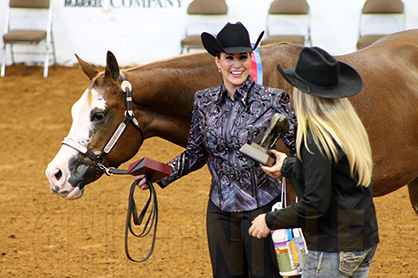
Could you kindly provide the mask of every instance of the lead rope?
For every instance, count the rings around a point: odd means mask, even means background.
[[[286,178],[284,177],[282,177],[281,186],[281,194],[282,208],[285,208],[287,206],[287,202],[286,197],[287,199],[286,192]]]
[[[128,210],[127,214],[125,230],[125,252],[127,256],[131,261],[136,262],[142,262],[146,260],[150,257],[154,250],[156,237],[158,218],[158,206],[156,193],[153,185],[147,178],[147,183],[150,193],[148,200],[142,210],[139,217],[134,199],[134,193],[138,183],[140,182],[137,179],[132,185],[130,190]],[[129,238],[128,229],[133,236],[141,238],[147,236],[154,226],[153,235],[151,247],[147,255],[143,259],[137,260],[133,259],[129,253],[128,242],[128,236]],[[137,234],[133,231],[132,226],[131,217],[134,224],[140,226],[151,202],[152,204],[148,218],[141,233]]]
[[[134,193],[138,183],[140,182],[140,179],[135,180],[131,186],[130,191],[128,202],[128,208],[126,220],[125,233],[125,252],[128,259],[134,262],[143,262],[147,260],[152,254],[154,250],[156,238],[158,218],[158,205],[156,193],[155,189],[151,181],[147,179],[146,180],[150,194],[148,199],[143,208],[139,216],[138,217],[138,212],[134,198]],[[153,235],[151,247],[147,255],[143,258],[139,260],[135,260],[130,254],[128,244],[129,232],[136,237],[142,238],[148,235],[153,229]],[[138,234],[134,232],[132,226],[132,221],[135,225],[140,226],[143,220],[150,205],[152,205],[147,220],[142,231]],[[113,174],[128,174],[128,170],[116,169],[113,172]]]

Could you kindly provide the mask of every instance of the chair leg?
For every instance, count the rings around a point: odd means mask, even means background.
[[[45,56],[44,66],[44,70],[43,77],[46,78],[48,77],[49,61],[49,54],[48,52]]]
[[[5,76],[6,62],[6,45],[5,43],[2,50],[2,54],[1,69],[1,77],[4,77]]]
[[[57,63],[56,57],[55,44],[55,43],[52,33],[51,36],[51,41],[52,49],[54,64],[55,67]]]
[[[14,45],[10,44],[11,57],[12,61],[12,65],[15,65],[15,61],[14,57],[13,46]]]
[[[43,77],[46,78],[48,77],[49,63],[49,59],[50,51],[48,45],[45,45],[44,48],[44,53],[45,57],[44,64],[44,70]]]

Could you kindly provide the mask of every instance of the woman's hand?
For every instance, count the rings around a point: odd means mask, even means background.
[[[146,182],[147,182],[147,179],[145,175],[141,174],[142,175],[138,175],[134,176],[135,180],[139,180],[140,179],[139,183],[137,185],[140,189],[145,190],[147,190],[149,188]]]
[[[252,221],[252,225],[249,229],[249,232],[250,236],[256,237],[260,239],[260,238],[264,238],[268,236],[268,235],[271,231],[267,226],[265,219],[266,215],[267,214],[262,214],[258,216]]]
[[[270,152],[274,154],[276,157],[276,161],[274,165],[270,167],[265,165],[262,165],[260,164],[261,167],[264,171],[265,172],[272,177],[277,178],[281,176],[281,170],[284,159],[288,156],[284,153],[282,153],[275,150],[270,150]]]

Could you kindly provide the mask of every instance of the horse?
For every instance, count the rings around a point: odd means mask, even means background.
[[[221,76],[217,71],[213,57],[204,52],[186,54],[154,62],[144,65],[121,70],[114,55],[108,51],[105,70],[100,72],[76,55],[81,69],[90,80],[90,85],[72,108],[73,123],[67,137],[56,156],[47,167],[46,174],[50,184],[50,191],[67,199],[75,199],[81,197],[84,191],[84,186],[98,179],[104,172],[108,173],[134,156],[147,138],[157,136],[183,147],[187,144],[194,95],[196,91],[221,84]],[[418,215],[418,36],[418,30],[408,30],[386,36],[367,48],[348,54],[335,56],[337,60],[347,63],[356,69],[362,77],[364,85],[362,92],[350,98],[366,129],[370,139],[374,164],[373,177],[374,196],[381,196],[408,185],[411,204]],[[259,46],[259,52],[262,59],[264,85],[283,89],[291,95],[292,88],[275,69],[278,63],[284,68],[294,68],[301,50],[304,46],[284,43]],[[284,144],[277,149],[284,151]]]

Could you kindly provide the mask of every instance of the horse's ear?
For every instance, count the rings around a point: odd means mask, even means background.
[[[91,81],[98,73],[98,71],[91,65],[82,60],[76,53],[75,55],[76,57],[82,70],[89,78]]]
[[[113,53],[109,51],[107,53],[107,63],[105,73],[105,78],[110,78],[114,81],[118,81],[116,80],[118,79],[120,74],[119,70],[119,66],[117,61]]]

